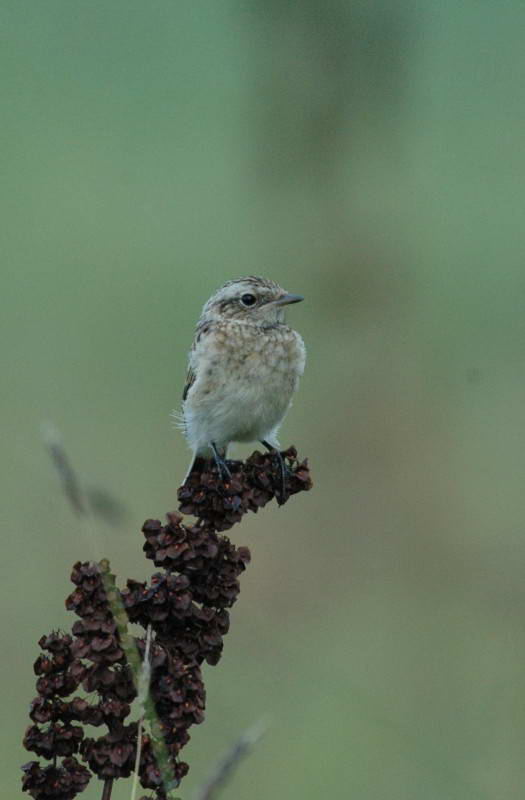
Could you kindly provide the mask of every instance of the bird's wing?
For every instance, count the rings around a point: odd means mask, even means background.
[[[183,402],[186,400],[188,393],[196,378],[196,375],[191,366],[190,366],[187,373],[185,385],[183,391],[182,398]]]
[[[196,379],[196,350],[202,338],[209,334],[212,329],[212,325],[208,322],[200,322],[197,326],[195,336],[189,356],[189,365],[182,397],[183,402],[185,401],[191,387],[194,383]]]

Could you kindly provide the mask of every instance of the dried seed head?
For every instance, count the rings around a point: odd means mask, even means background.
[[[281,453],[282,461],[273,453],[254,452],[245,462],[227,462],[232,476],[231,481],[225,481],[220,472],[213,462],[202,462],[199,466],[203,469],[191,473],[186,482],[178,491],[179,507],[180,513],[193,515],[216,531],[225,531],[241,520],[244,514],[250,511],[256,512],[274,498],[281,504],[286,503],[290,496],[298,492],[309,490],[312,486],[307,460],[298,463],[296,449],[292,447]],[[281,462],[284,466],[284,497],[283,494],[283,478]]]

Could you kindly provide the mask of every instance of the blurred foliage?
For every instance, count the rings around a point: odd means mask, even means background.
[[[181,436],[170,427],[169,410],[178,406],[193,326],[203,301],[226,279],[251,272],[270,276],[308,300],[288,313],[309,346],[308,369],[281,438],[310,458],[316,489],[280,510],[266,509],[234,531],[233,540],[253,550],[221,664],[208,678],[208,717],[184,753],[192,767],[183,789],[186,799],[237,735],[267,713],[273,726],[224,792],[224,798],[459,800],[522,797],[525,778],[523,537],[525,286],[523,255],[524,6],[519,2],[342,2],[218,2],[17,0],[3,3],[0,81],[4,97],[2,130],[2,284],[3,532],[12,544],[4,556],[4,678],[2,794],[19,792],[19,764],[28,759],[20,744],[33,685],[32,667],[41,633],[72,624],[63,606],[71,563],[103,553],[123,579],[148,576],[139,530],[143,519],[172,509],[189,456]],[[97,523],[96,538],[84,536],[63,498],[38,432],[46,419],[57,425],[82,480],[115,501],[117,527]],[[94,783],[82,797],[93,800],[101,794]],[[130,795],[122,785],[115,800]]]

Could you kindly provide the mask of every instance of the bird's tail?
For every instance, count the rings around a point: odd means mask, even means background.
[[[214,452],[210,447],[194,451],[192,460],[183,482],[183,486],[185,484],[192,473],[202,473],[207,465],[211,461],[216,463],[216,457],[214,456]],[[218,451],[218,455],[221,460],[226,458],[227,452],[227,445],[219,448]]]
[[[207,460],[203,456],[196,454],[194,454],[187,472],[184,479],[183,486],[187,481],[191,474],[195,472],[200,473],[202,472],[205,466]]]

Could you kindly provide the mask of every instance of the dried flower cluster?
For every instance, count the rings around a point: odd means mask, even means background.
[[[77,689],[78,683],[70,670],[74,659],[71,650],[72,636],[52,633],[39,639],[39,646],[48,653],[39,655],[34,665],[34,671],[38,677],[36,686],[38,695],[30,704],[30,717],[34,723],[25,732],[24,747],[40,756],[54,762],[45,768],[36,761],[29,762],[22,767],[23,773],[22,788],[35,798],[57,797],[66,800],[73,798],[86,787],[92,774],[72,754],[77,753],[84,734],[82,727],[71,723],[81,719],[84,708],[75,700],[67,702],[62,699]],[[56,764],[56,756],[64,756],[61,766]]]
[[[86,693],[95,693],[99,701],[96,705],[95,721],[90,724],[106,724],[109,733],[96,739],[86,738],[82,743],[80,752],[94,774],[103,779],[109,778],[128,777],[133,769],[137,728],[136,721],[126,726],[123,721],[130,715],[130,704],[136,695],[131,669],[127,663],[106,586],[113,584],[112,576],[107,573],[105,586],[100,565],[87,562],[79,563],[74,566],[71,578],[76,587],[66,600],[66,608],[75,612],[80,618],[73,626],[72,631],[75,637],[72,649],[75,659],[72,669]]]
[[[213,462],[202,462],[201,469],[191,473],[186,482],[179,490],[178,495],[180,513],[193,515],[207,522],[217,531],[227,530],[242,519],[243,515],[250,511],[256,512],[275,497],[281,506],[292,495],[298,492],[310,489],[312,485],[307,461],[298,462],[296,449],[291,447],[281,453],[281,459],[274,453],[266,453],[254,452],[245,462],[237,461],[228,461],[228,467],[232,476],[231,481],[225,482]],[[284,497],[282,490],[282,465],[284,465],[285,474],[284,487]]]
[[[129,776],[134,769],[139,726],[137,721],[127,722],[137,691],[124,640],[127,620],[153,630],[154,638],[149,651],[150,672],[148,702],[152,715],[143,709],[149,728],[142,733],[139,774],[142,787],[153,790],[158,800],[166,800],[188,770],[188,764],[178,760],[180,751],[189,739],[188,728],[204,720],[205,692],[201,671],[201,663],[217,664],[229,626],[229,610],[239,596],[239,577],[251,559],[247,547],[236,548],[221,532],[240,520],[247,510],[256,511],[279,493],[283,474],[274,455],[255,453],[245,462],[231,462],[232,480],[225,484],[214,466],[192,474],[187,484],[178,491],[182,510],[199,518],[193,526],[184,525],[181,514],[168,514],[166,526],[158,520],[147,520],[143,527],[145,555],[162,571],[156,572],[148,583],[130,579],[120,593],[106,563],[75,563],[71,577],[75,588],[66,601],[66,607],[78,615],[71,634],[53,633],[40,639],[41,654],[35,663],[37,697],[32,701],[30,714],[33,724],[25,731],[24,747],[52,763],[43,767],[35,760],[23,766],[23,789],[36,799],[71,800],[85,788],[92,774],[104,781],[104,798],[110,798],[112,780]],[[298,463],[294,448],[285,452],[287,496],[312,486],[306,462]],[[161,740],[169,761],[170,781],[166,777],[155,744]],[[85,736],[83,725],[106,726],[107,732],[97,738]],[[132,639],[141,659],[145,659],[145,637]],[[72,695],[81,688],[90,699]]]

